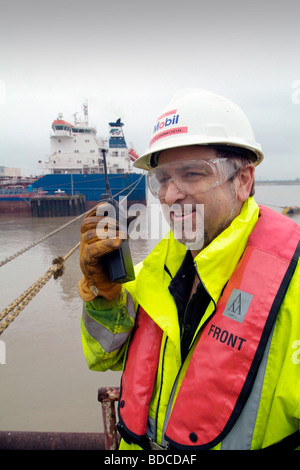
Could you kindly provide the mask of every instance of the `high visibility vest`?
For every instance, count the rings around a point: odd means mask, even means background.
[[[179,449],[210,449],[219,443],[231,430],[240,414],[250,393],[269,337],[300,255],[300,228],[288,221],[284,226],[281,222],[276,238],[270,237],[265,227],[273,226],[275,233],[278,222],[276,214],[264,209],[248,241],[246,249],[232,276],[226,286],[213,313],[202,327],[194,341],[193,350],[187,359],[189,363],[181,384],[170,407],[165,436],[171,445]],[[129,348],[121,383],[121,391],[119,403],[119,429],[126,442],[135,442],[142,446],[146,443],[148,411],[156,376],[161,347],[162,331],[144,310],[140,308],[135,328]]]

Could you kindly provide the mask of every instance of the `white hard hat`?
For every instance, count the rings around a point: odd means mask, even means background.
[[[192,89],[177,92],[167,107],[161,112],[154,125],[149,146],[145,153],[134,162],[135,167],[148,170],[155,165],[153,157],[162,151],[167,149],[192,145],[204,145],[221,146],[227,148],[245,149],[256,166],[264,159],[260,144],[256,143],[253,131],[248,119],[242,110],[235,104],[229,100],[220,96],[204,90]]]

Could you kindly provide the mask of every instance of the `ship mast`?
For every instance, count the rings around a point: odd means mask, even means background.
[[[86,100],[84,104],[82,106],[84,114],[84,121],[88,126],[88,101]]]

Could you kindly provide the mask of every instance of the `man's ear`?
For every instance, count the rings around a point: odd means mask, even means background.
[[[254,182],[254,174],[255,170],[253,164],[249,164],[241,169],[238,174],[237,178],[235,180],[236,184],[237,196],[240,201],[243,202],[247,200],[251,192],[252,187]]]

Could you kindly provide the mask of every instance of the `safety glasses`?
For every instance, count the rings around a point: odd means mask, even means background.
[[[170,184],[173,183],[181,192],[192,195],[204,193],[228,180],[237,172],[239,168],[233,160],[228,158],[215,158],[206,160],[199,159],[191,160],[182,160],[175,162],[159,165],[155,168],[150,170],[147,175],[149,189],[155,198],[164,199],[167,193]]]

